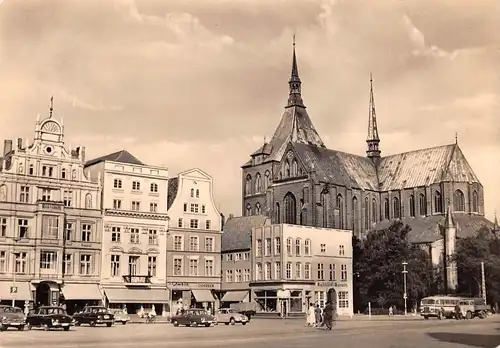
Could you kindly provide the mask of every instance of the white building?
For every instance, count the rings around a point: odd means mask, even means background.
[[[170,217],[167,246],[167,286],[170,288],[174,311],[178,302],[182,301],[183,305],[193,306],[204,308],[216,309],[218,304],[214,295],[220,290],[221,273],[221,216],[214,201],[213,188],[213,180],[211,176],[199,169],[192,169],[179,174],[177,178],[170,178],[168,198],[168,213]]]
[[[103,221],[102,240],[102,257],[101,284],[110,307],[120,307],[127,306],[129,313],[136,313],[141,307],[150,308],[154,305],[157,313],[162,313],[168,303],[168,293],[166,289],[166,247],[167,211],[168,169],[146,165],[126,151],[122,150],[90,161],[85,164],[85,170],[94,181],[102,180],[103,193],[102,198]]]

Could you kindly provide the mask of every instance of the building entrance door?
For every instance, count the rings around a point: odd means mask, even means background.
[[[54,283],[50,282],[40,282],[36,288],[35,296],[36,304],[37,306],[41,306],[58,305],[59,301],[59,292],[58,285]]]

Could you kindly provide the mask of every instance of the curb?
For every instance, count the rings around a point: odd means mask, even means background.
[[[152,323],[148,323],[144,321],[130,321],[126,324],[170,324],[170,321],[156,321]]]

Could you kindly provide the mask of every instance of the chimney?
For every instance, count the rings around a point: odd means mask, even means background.
[[[4,140],[4,147],[3,156],[5,157],[8,153],[12,151],[12,140]]]
[[[231,212],[231,214],[229,214],[228,220],[234,218],[234,216]]]
[[[85,148],[83,145],[81,148],[80,146],[81,158],[82,162],[85,162]]]
[[[18,150],[22,149],[23,145],[23,140],[22,138],[18,138],[17,141],[17,149],[20,149]]]
[[[225,217],[223,213],[220,213],[221,221],[221,231],[224,231],[225,219]]]

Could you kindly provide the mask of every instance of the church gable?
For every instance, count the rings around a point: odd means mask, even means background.
[[[456,144],[453,148],[447,167],[443,174],[442,180],[452,182],[469,182],[480,183],[478,178],[472,169],[458,145]]]
[[[277,179],[280,180],[284,179],[301,177],[308,174],[309,169],[305,166],[299,154],[295,150],[293,143],[288,143],[283,152],[283,156],[281,158],[277,172]]]

